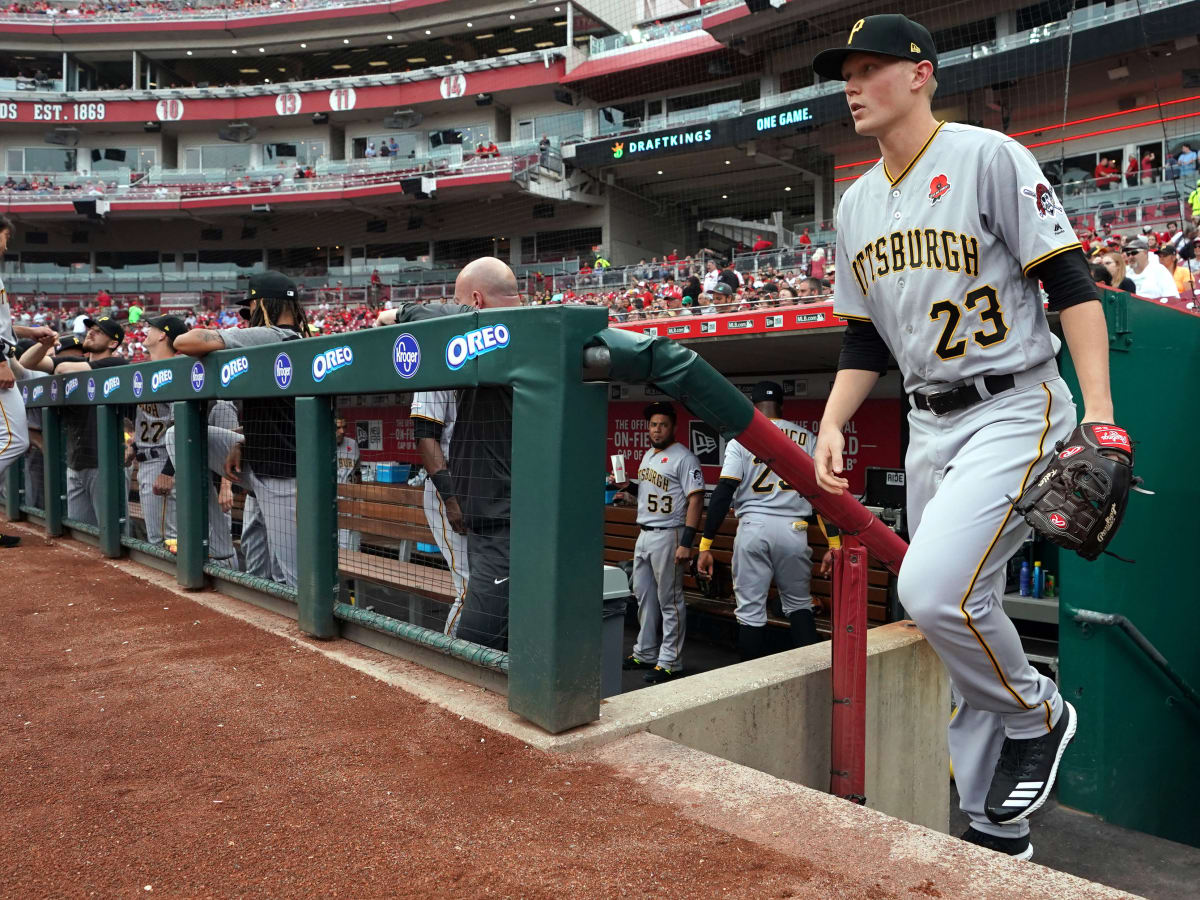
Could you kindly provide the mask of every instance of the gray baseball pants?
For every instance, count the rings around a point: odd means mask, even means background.
[[[639,633],[632,654],[644,662],[654,662],[659,666],[674,672],[682,669],[682,655],[686,629],[686,609],[683,590],[683,567],[676,563],[675,558],[682,526],[655,530],[642,530],[636,542],[633,569],[633,587],[638,603]]]

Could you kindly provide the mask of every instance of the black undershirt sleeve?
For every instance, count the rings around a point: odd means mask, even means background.
[[[1029,275],[1040,280],[1046,292],[1050,310],[1058,311],[1086,302],[1099,299],[1099,289],[1093,280],[1083,250],[1074,250],[1058,254],[1033,267]]]
[[[732,479],[722,478],[718,482],[709,499],[708,509],[703,536],[709,540],[713,539],[727,515],[730,508],[734,492],[738,483]]]
[[[444,426],[441,424],[428,419],[418,417],[413,419],[415,439],[419,440],[423,438],[432,438],[440,441],[443,431]]]
[[[837,366],[838,370],[851,369],[874,371],[882,375],[886,373],[889,359],[889,351],[874,323],[867,321],[850,321],[844,334]]]

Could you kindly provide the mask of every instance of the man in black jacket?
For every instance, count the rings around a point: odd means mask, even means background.
[[[456,423],[449,451],[449,468],[428,474],[447,508],[456,500],[462,511],[461,530],[467,534],[469,567],[467,591],[457,629],[457,637],[498,649],[507,650],[508,634],[509,542],[511,515],[512,390],[507,387],[483,386],[459,391]],[[456,279],[454,304],[406,304],[400,308],[381,312],[375,323],[381,326],[521,304],[515,274],[504,262],[491,256],[469,262]],[[441,425],[417,418],[414,422],[416,438],[441,438]]]

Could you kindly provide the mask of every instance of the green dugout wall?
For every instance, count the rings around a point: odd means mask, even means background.
[[[1155,495],[1135,494],[1111,550],[1136,562],[1131,565],[1105,555],[1090,564],[1072,553],[1060,552],[1060,688],[1079,711],[1079,733],[1060,766],[1059,801],[1124,826],[1200,847],[1200,825],[1193,804],[1200,795],[1200,709],[1120,627],[1076,622],[1076,611],[1087,610],[1125,616],[1162,655],[1178,677],[1195,689],[1200,683],[1200,575],[1195,554],[1199,538],[1200,484],[1194,474],[1200,435],[1200,316],[1117,292],[1106,292],[1103,300],[1109,325],[1111,374],[1116,421],[1130,432],[1135,448],[1135,469]],[[1062,369],[1079,404],[1078,381],[1068,358]]]

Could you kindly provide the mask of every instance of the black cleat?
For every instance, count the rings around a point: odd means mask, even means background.
[[[645,675],[643,680],[648,684],[658,684],[673,680],[681,676],[682,672],[679,670],[672,670],[659,666],[655,666],[652,671]]]
[[[6,535],[0,534],[0,548],[12,548],[18,546],[21,540],[19,536]]]
[[[651,670],[655,668],[655,663],[644,661],[632,654],[624,658],[622,665],[622,670]]]
[[[961,836],[961,840],[983,847],[1019,860],[1031,860],[1033,853],[1033,848],[1028,835],[1010,838],[998,837],[981,832],[970,826]]]
[[[988,819],[997,824],[1005,824],[1025,819],[1042,806],[1053,788],[1060,760],[1067,746],[1075,735],[1077,722],[1076,712],[1071,704],[1064,700],[1059,720],[1050,733],[1041,737],[1022,740],[1005,738],[987,797],[985,809]]]

